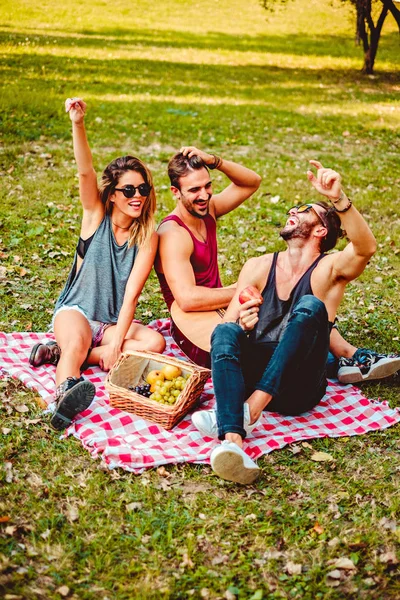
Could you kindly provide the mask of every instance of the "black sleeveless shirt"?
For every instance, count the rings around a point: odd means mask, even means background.
[[[293,288],[287,300],[281,300],[278,296],[276,288],[276,267],[279,252],[275,252],[273,258],[272,263],[266,285],[262,293],[264,301],[259,310],[259,320],[254,329],[250,332],[249,338],[253,343],[278,342],[290,316],[293,308],[300,298],[306,295],[313,295],[310,281],[312,272],[320,261],[327,254],[321,254],[317,258],[310,266]]]

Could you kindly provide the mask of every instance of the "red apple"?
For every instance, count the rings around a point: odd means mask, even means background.
[[[254,286],[250,285],[252,286],[248,286],[242,290],[239,296],[239,301],[242,305],[243,304],[248,301],[257,299],[261,300],[261,304],[263,302],[263,298],[261,294],[258,289]]]

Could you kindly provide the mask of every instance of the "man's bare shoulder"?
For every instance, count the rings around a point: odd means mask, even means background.
[[[159,253],[161,257],[168,253],[168,254],[173,253],[175,257],[179,254],[185,256],[190,255],[193,251],[193,241],[188,231],[174,220],[170,220],[163,223],[161,223],[157,230],[159,237]]]
[[[157,229],[158,234],[161,235],[167,234],[168,232],[172,232],[176,231],[178,232],[184,230],[184,228],[178,224],[175,220],[169,219],[171,220],[165,220],[161,222]],[[173,215],[169,215],[167,216],[171,216]]]
[[[269,269],[272,263],[273,254],[266,254],[259,257],[253,257],[247,260],[243,268],[251,270],[253,269],[257,271],[264,271],[265,269]]]
[[[260,290],[264,285],[267,277],[271,267],[272,262],[273,254],[268,254],[258,257],[254,257],[247,260],[242,269],[240,277],[245,280],[249,284],[256,285]]]

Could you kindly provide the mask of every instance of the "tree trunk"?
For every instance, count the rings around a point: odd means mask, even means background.
[[[388,6],[384,5],[378,19],[376,26],[374,24],[372,20],[371,14],[367,15],[364,15],[364,22],[361,28],[360,36],[363,40],[364,48],[364,64],[362,72],[366,74],[373,74],[374,70],[374,65],[377,52],[382,29],[385,20],[389,10]],[[366,20],[370,31],[369,40],[368,42],[368,35],[365,26],[365,20]]]

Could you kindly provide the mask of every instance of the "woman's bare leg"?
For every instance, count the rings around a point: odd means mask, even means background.
[[[58,386],[69,377],[80,377],[80,368],[86,357],[92,341],[92,332],[88,320],[78,311],[72,309],[60,311],[56,316],[54,323],[54,331],[56,339],[61,351],[60,359],[57,366],[56,375],[56,385]]]
[[[165,339],[161,334],[143,325],[133,322],[128,331],[122,347],[122,351],[136,350],[147,351],[151,351],[159,353],[163,352],[165,348]],[[105,347],[112,342],[116,327],[114,324],[106,329],[102,340],[100,346],[93,348],[88,357],[88,364],[93,365],[99,364],[99,362]]]

